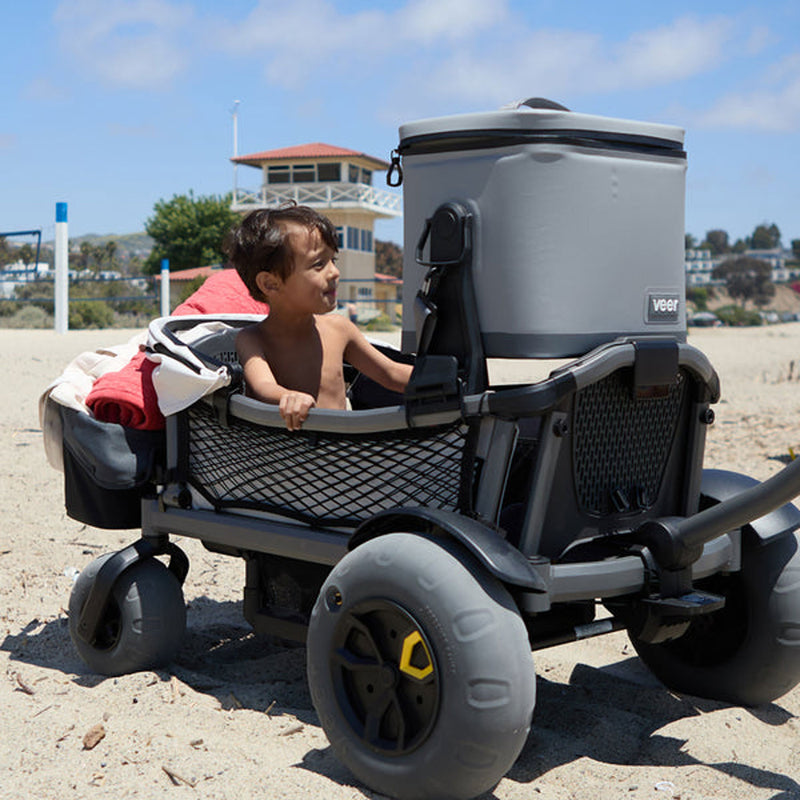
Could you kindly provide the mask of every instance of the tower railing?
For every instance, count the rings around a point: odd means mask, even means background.
[[[386,191],[366,184],[337,182],[316,183],[268,184],[254,190],[235,188],[231,209],[235,211],[245,211],[278,206],[284,203],[293,201],[299,204],[321,208],[334,206],[348,208],[361,208],[386,217],[400,216],[402,212],[402,196],[398,193]]]

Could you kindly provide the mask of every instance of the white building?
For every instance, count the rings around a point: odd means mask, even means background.
[[[261,173],[260,187],[250,190],[240,189],[235,178],[232,208],[235,212],[247,212],[260,208],[272,208],[291,201],[314,208],[329,218],[337,229],[339,240],[340,297],[342,301],[370,305],[376,301],[374,237],[374,223],[376,219],[401,216],[402,199],[399,193],[373,187],[374,173],[387,171],[389,162],[356,151],[321,143],[314,143],[259,152],[232,158],[234,164],[258,168]]]
[[[714,268],[726,260],[742,257],[753,258],[767,262],[772,270],[772,282],[777,283],[785,283],[800,278],[800,269],[787,267],[786,265],[791,256],[791,252],[780,248],[772,249],[756,249],[746,250],[741,253],[730,253],[720,256],[712,257],[709,250],[701,249],[687,249],[685,253],[685,264],[688,287],[713,284],[720,285],[724,282],[713,279],[712,274]]]
[[[7,298],[13,297],[16,287],[29,281],[37,280],[50,275],[50,266],[45,262],[41,262],[25,265],[22,261],[18,261],[0,268],[0,296]]]
[[[791,251],[787,251],[781,248],[774,248],[772,249],[746,250],[742,255],[747,257],[756,258],[769,263],[772,269],[772,281],[778,283],[783,283],[797,278],[800,274],[800,270],[796,269],[787,269],[786,264],[787,260],[791,255]]]
[[[685,253],[685,265],[687,276],[687,286],[693,286],[706,285],[714,282],[712,278],[712,272],[717,263],[711,256],[710,250],[700,249],[687,249]]]

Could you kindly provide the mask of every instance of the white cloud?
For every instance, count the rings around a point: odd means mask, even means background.
[[[335,60],[340,58],[351,59],[354,45],[362,38],[366,48],[371,47],[374,40],[372,18],[376,16],[373,12],[365,12],[347,17],[340,14],[330,3],[323,0],[300,0],[290,3],[277,3],[272,0],[262,0],[244,20],[233,22],[220,19],[209,24],[208,44],[234,56],[261,61],[264,75],[270,84],[297,89],[319,70],[326,71],[335,67]]]
[[[632,81],[645,86],[656,85],[688,78],[715,68],[726,59],[726,48],[734,32],[733,21],[722,16],[703,20],[692,17],[683,17],[668,25],[647,31],[637,32],[611,54],[610,71],[619,83]]]
[[[486,42],[476,42],[472,48],[459,50],[446,58],[428,82],[429,86],[441,93],[481,102],[502,103],[513,97],[533,94],[550,96],[557,99],[570,95],[650,88],[686,79],[715,69],[726,59],[726,45],[732,37],[732,25],[724,18],[701,20],[689,17],[676,20],[671,25],[635,33],[626,40],[618,43],[605,40],[600,35],[574,30],[544,30],[519,32],[512,40],[488,46]]]
[[[800,126],[800,53],[794,53],[768,68],[758,89],[745,92],[732,92],[722,97],[706,111],[698,115],[697,124],[711,128],[737,128],[779,133],[797,130]]]
[[[533,95],[543,95],[558,99],[580,81],[589,65],[597,62],[600,42],[596,35],[564,31],[543,31],[529,34],[525,40],[491,52],[459,49],[448,56],[426,80],[413,81],[413,85],[418,91],[495,106],[515,99]]]
[[[192,20],[193,14],[190,6],[171,3],[164,0],[62,0],[54,13],[54,21],[58,29],[61,46],[90,74],[111,86],[144,89],[160,88],[171,81],[187,67],[189,56],[182,41],[182,34]]]
[[[507,18],[508,14],[505,2],[500,0],[489,2],[485,0],[413,0],[396,13],[396,35],[411,41],[429,43],[438,43],[461,40],[474,34],[480,34],[493,27]]]
[[[751,26],[735,15],[690,15],[619,38],[581,29],[579,20],[569,29],[539,29],[513,10],[512,0],[412,0],[349,12],[336,0],[258,0],[246,16],[234,19],[224,3],[204,14],[197,0],[61,0],[54,15],[63,48],[90,74],[111,86],[150,89],[165,87],[202,54],[220,53],[260,72],[268,85],[294,90],[298,102],[315,105],[326,92],[342,93],[342,86],[362,87],[379,78],[385,105],[375,113],[411,116],[468,107],[495,107],[514,99],[537,95],[568,103],[583,95],[658,89],[721,72],[724,65],[763,64],[776,44],[776,34],[764,25]],[[731,92],[699,115],[702,125],[787,130],[800,126],[800,57],[799,53],[774,65],[755,83],[754,70],[746,71],[749,88]]]
[[[412,0],[395,11],[389,12],[378,9],[348,13],[341,12],[333,3],[326,0],[296,0],[292,3],[261,0],[246,19],[237,22],[217,21],[210,26],[209,44],[233,55],[262,58],[265,77],[272,84],[297,89],[314,74],[346,73],[355,74],[376,68],[403,71],[420,49],[442,50],[489,32],[507,17],[506,0]]]

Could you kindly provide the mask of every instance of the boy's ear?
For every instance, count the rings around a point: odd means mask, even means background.
[[[265,295],[274,292],[278,290],[280,286],[280,280],[275,274],[267,271],[261,271],[256,276],[256,284],[260,291]]]

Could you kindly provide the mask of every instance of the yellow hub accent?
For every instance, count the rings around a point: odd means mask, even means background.
[[[428,676],[433,670],[433,665],[431,657],[419,631],[415,630],[404,638],[399,666],[400,671],[418,680],[422,680]],[[414,650],[417,646],[421,647],[427,660],[427,665],[423,668],[418,668],[410,663]]]

